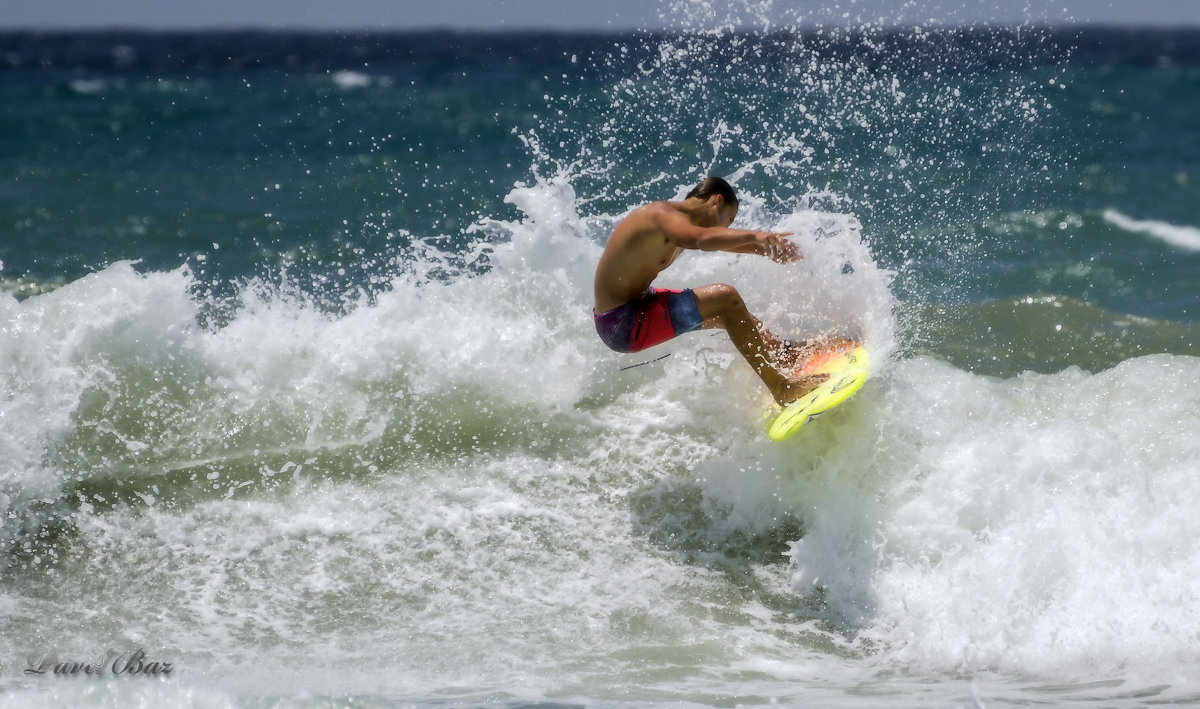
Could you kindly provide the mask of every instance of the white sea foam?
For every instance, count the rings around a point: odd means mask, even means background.
[[[911,360],[896,367],[888,383],[870,395],[874,425],[861,433],[873,444],[815,472],[818,481],[804,481],[804,500],[813,502],[806,536],[792,546],[796,589],[823,589],[824,598],[898,664],[912,669],[974,672],[997,669],[1061,679],[1112,675],[1127,669],[1164,669],[1169,676],[1196,662],[1200,595],[1184,580],[1200,571],[1200,555],[1181,541],[1200,533],[1200,525],[1186,503],[1200,491],[1192,473],[1200,456],[1200,445],[1189,433],[1198,423],[1200,363],[1195,358],[1163,355],[1135,359],[1095,376],[1076,370],[1004,380],[976,377],[931,360]],[[1146,382],[1173,382],[1170,386],[1142,386]]]
[[[1133,219],[1113,209],[1107,209],[1103,214],[1105,220],[1117,227],[1126,231],[1142,234],[1155,238],[1177,248],[1189,251],[1200,251],[1200,228],[1176,225],[1156,220],[1139,220]]]
[[[74,79],[69,84],[72,90],[81,94],[94,94],[104,92],[109,86],[109,82],[103,79]]]
[[[345,90],[351,90],[368,88],[374,85],[381,86],[389,86],[393,83],[390,77],[382,76],[374,76],[350,70],[333,71],[329,76],[330,80],[339,88]]]

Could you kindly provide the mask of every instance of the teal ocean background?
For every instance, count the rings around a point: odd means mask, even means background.
[[[0,619],[0,704],[11,706],[201,706],[614,705],[981,706],[1016,703],[1118,707],[1200,702],[1200,551],[1200,437],[1200,31],[1041,26],[890,29],[871,27],[623,33],[0,32]],[[874,377],[854,399],[781,445],[767,441],[761,419],[766,394],[722,335],[684,336],[639,357],[607,351],[591,328],[591,273],[609,230],[630,209],[649,200],[678,198],[709,173],[729,177],[742,195],[740,226],[793,231],[806,259],[790,266],[723,254],[687,254],[658,280],[666,288],[729,281],[781,335],[845,333],[864,339],[874,354]],[[115,673],[112,658],[138,649],[173,668],[167,678]],[[60,662],[101,663],[98,677],[26,671]]]

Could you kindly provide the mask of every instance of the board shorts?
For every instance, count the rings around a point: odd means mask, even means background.
[[[642,298],[594,316],[595,327],[602,341],[613,350],[624,353],[637,352],[666,341],[684,333],[698,329],[704,324],[693,289],[678,290],[650,288]]]

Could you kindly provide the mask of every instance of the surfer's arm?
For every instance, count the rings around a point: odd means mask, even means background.
[[[787,263],[801,259],[802,255],[794,243],[782,237],[777,245],[768,245],[758,242],[727,250],[734,253],[752,254],[769,257],[781,263]],[[781,237],[786,236],[780,233]]]
[[[683,214],[669,213],[659,216],[658,225],[670,243],[682,249],[710,251],[727,251],[737,253],[753,253],[766,256],[782,263],[796,260],[799,256],[796,246],[786,238],[792,232],[774,232],[743,230],[726,227],[702,227],[694,225]]]
[[[743,232],[751,235],[752,240],[747,243],[725,248],[706,249],[702,246],[698,248],[706,250],[721,250],[741,254],[753,254],[767,257],[779,263],[790,263],[798,260],[802,257],[795,243],[786,238],[791,232]],[[727,229],[723,231],[741,232],[741,230]]]

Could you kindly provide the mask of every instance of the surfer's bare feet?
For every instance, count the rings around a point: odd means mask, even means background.
[[[810,392],[821,384],[828,380],[829,374],[815,374],[788,379],[779,391],[773,392],[773,397],[780,406],[787,406]]]
[[[853,344],[855,340],[845,337],[821,337],[802,341],[780,340],[780,344],[772,351],[772,357],[778,368],[783,372],[792,372],[800,368],[806,361],[814,356],[817,352]]]
[[[805,342],[800,342],[788,340],[780,340],[779,345],[771,351],[771,359],[778,369],[784,372],[791,372],[798,368],[805,359],[808,349]]]

